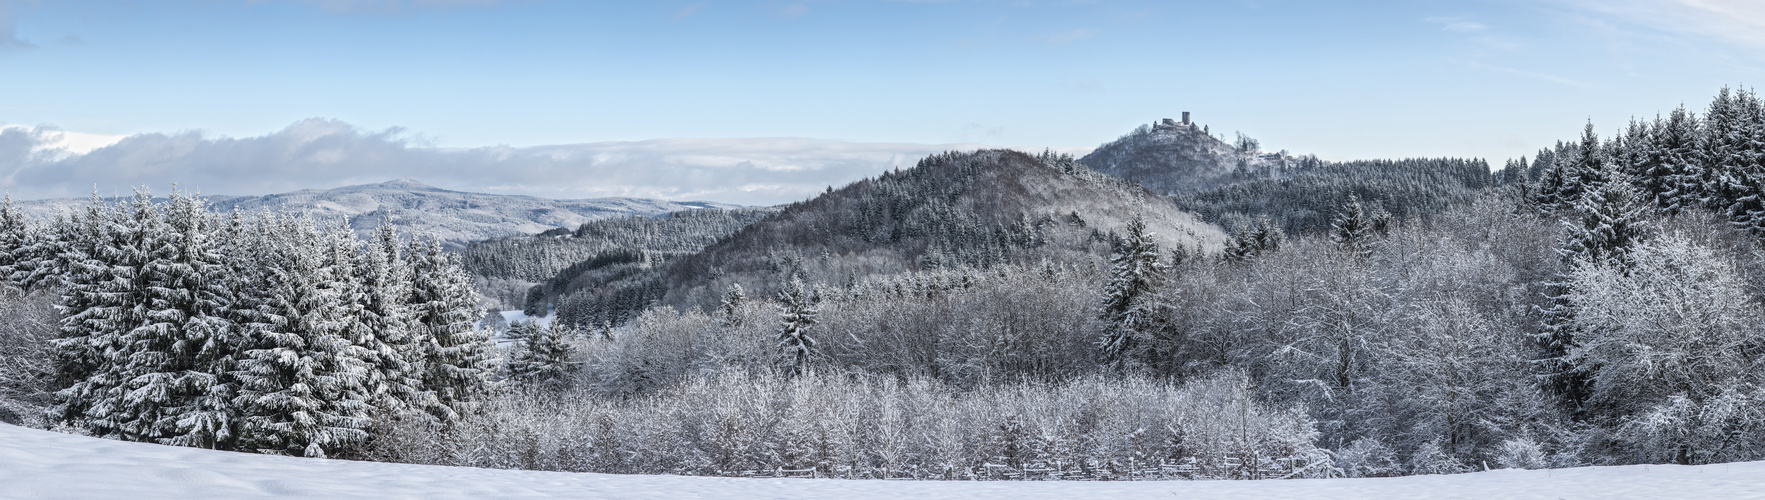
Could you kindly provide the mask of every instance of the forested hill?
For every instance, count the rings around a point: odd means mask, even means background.
[[[1293,158],[1277,153],[1261,153],[1255,140],[1240,135],[1236,144],[1228,144],[1214,137],[1199,124],[1168,123],[1143,125],[1114,141],[1100,146],[1078,161],[1099,172],[1140,183],[1153,192],[1161,194],[1184,193],[1216,186],[1246,177],[1265,176],[1311,159]]]
[[[531,312],[539,314],[544,301],[566,289],[567,285],[586,273],[604,277],[650,268],[655,264],[695,252],[749,225],[778,213],[777,207],[756,207],[729,210],[707,209],[676,212],[657,216],[623,216],[585,222],[572,231],[557,229],[534,235],[514,236],[472,242],[459,250],[464,268],[474,275],[478,291],[497,306],[505,308],[522,308],[527,302],[537,302]]]
[[[1232,145],[1210,135],[1199,125],[1169,122],[1141,127],[1093,151],[1079,161],[1099,172],[1140,183],[1153,192],[1168,195],[1188,211],[1231,231],[1251,226],[1263,216],[1288,233],[1316,233],[1327,229],[1335,212],[1351,195],[1363,200],[1375,215],[1401,219],[1429,216],[1466,201],[1485,188],[1499,184],[1486,162],[1480,159],[1432,158],[1338,162],[1325,162],[1315,157],[1262,152],[1257,141],[1240,134]]]
[[[350,186],[324,190],[307,190],[260,196],[204,196],[211,208],[218,211],[240,210],[253,213],[264,209],[305,212],[320,220],[347,219],[359,237],[367,237],[384,221],[390,221],[401,234],[417,234],[437,238],[448,248],[457,248],[469,242],[506,236],[536,233],[559,227],[574,228],[587,221],[630,215],[650,216],[695,209],[737,207],[729,204],[702,202],[683,202],[630,198],[611,198],[560,200],[523,196],[463,192],[432,187],[410,179],[399,179],[382,183]],[[33,216],[49,217],[87,203],[87,198],[18,201],[20,209]]]
[[[1353,196],[1367,204],[1375,217],[1386,216],[1399,220],[1429,216],[1474,199],[1483,190],[1501,184],[1482,159],[1418,158],[1414,159],[1337,162],[1305,162],[1277,176],[1257,175],[1213,188],[1174,196],[1179,204],[1208,220],[1227,228],[1247,227],[1257,217],[1268,217],[1289,233],[1302,234],[1327,232],[1344,202]]]
[[[697,253],[669,262],[645,274],[621,276],[617,282],[574,283],[555,301],[562,320],[577,324],[616,323],[655,299],[678,306],[703,307],[716,304],[719,296],[738,283],[750,294],[770,295],[793,279],[831,287],[850,287],[868,278],[939,269],[976,269],[1008,264],[1107,265],[1106,258],[1130,219],[1141,216],[1164,248],[1219,251],[1225,234],[1137,185],[1090,170],[1067,156],[991,150],[937,155],[923,159],[913,169],[890,171],[788,207],[777,215],[747,227]]]

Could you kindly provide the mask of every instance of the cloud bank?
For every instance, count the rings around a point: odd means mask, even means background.
[[[561,199],[627,197],[769,205],[804,199],[831,186],[838,186],[897,167],[911,167],[923,156],[949,150],[969,150],[984,147],[977,144],[862,143],[796,138],[709,139],[665,139],[530,147],[438,148],[416,145],[399,130],[364,131],[337,120],[307,119],[272,134],[244,138],[210,137],[198,132],[136,134],[84,152],[80,150],[106,142],[60,131],[17,127],[0,128],[0,183],[17,199],[84,197],[96,188],[101,194],[126,193],[134,186],[147,186],[164,193],[175,182],[184,190],[213,195],[255,195],[373,183],[404,177],[447,189]]]

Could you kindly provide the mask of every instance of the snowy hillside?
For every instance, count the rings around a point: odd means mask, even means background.
[[[1138,182],[1153,192],[1163,194],[1181,193],[1210,188],[1228,180],[1238,170],[1267,174],[1291,165],[1293,158],[1253,151],[1242,151],[1211,135],[1198,125],[1164,123],[1153,127],[1143,126],[1110,143],[1101,146],[1078,161],[1102,173]]]
[[[211,206],[218,211],[240,210],[248,213],[266,209],[304,210],[321,219],[332,220],[347,217],[359,236],[365,237],[384,220],[389,220],[403,233],[435,236],[452,248],[471,241],[521,234],[532,234],[559,227],[574,228],[586,221],[626,215],[649,216],[678,211],[707,208],[732,208],[736,205],[704,202],[683,202],[630,198],[607,198],[572,200],[557,200],[523,196],[472,193],[440,189],[406,178],[382,183],[258,196],[207,196]],[[85,204],[86,199],[49,199],[17,202],[26,213],[36,216],[49,216]]]
[[[269,456],[123,442],[55,433],[0,424],[0,499],[64,498],[150,500],[154,499],[307,497],[314,498],[371,498],[476,499],[541,498],[699,499],[812,498],[872,499],[1003,498],[1265,498],[1269,499],[1452,498],[1480,499],[1679,498],[1765,498],[1765,462],[1688,466],[1654,465],[1543,470],[1500,470],[1470,474],[1373,479],[1159,482],[967,482],[859,481],[828,479],[753,479],[539,472],[410,465]]]

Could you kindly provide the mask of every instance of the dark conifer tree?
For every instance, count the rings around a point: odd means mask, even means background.
[[[781,352],[785,373],[789,376],[799,375],[806,370],[817,345],[817,341],[810,334],[810,330],[817,322],[819,296],[812,296],[799,278],[793,278],[789,285],[779,292],[777,307],[780,313],[780,326],[777,337],[777,345]]]
[[[1156,311],[1146,301],[1167,269],[1159,259],[1160,250],[1141,218],[1137,216],[1129,222],[1126,234],[1111,260],[1111,277],[1105,288],[1100,317],[1109,325],[1104,337],[1098,343],[1101,356],[1107,363],[1122,367],[1138,362],[1144,362],[1144,351],[1151,347],[1147,331]]]
[[[1370,217],[1366,214],[1358,196],[1351,196],[1348,201],[1339,212],[1332,225],[1331,240],[1344,250],[1358,257],[1365,259],[1371,255],[1371,239],[1373,228],[1373,223]]]
[[[1686,111],[1682,105],[1672,111],[1666,120],[1658,123],[1654,128],[1653,142],[1660,161],[1654,164],[1655,170],[1647,173],[1644,182],[1656,196],[1654,200],[1657,207],[1669,213],[1673,213],[1700,205],[1704,196],[1701,181],[1705,167],[1698,161],[1699,155],[1698,143],[1702,124],[1696,115]]]
[[[547,325],[538,325],[528,321],[519,321],[511,325],[511,331],[518,327],[525,332],[525,337],[517,345],[507,361],[505,369],[510,379],[524,386],[557,389],[567,388],[571,381],[570,377],[579,367],[571,361],[575,351],[566,338],[565,332]]]

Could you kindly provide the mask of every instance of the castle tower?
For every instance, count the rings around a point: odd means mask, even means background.
[[[1182,111],[1182,120],[1181,125],[1188,126],[1192,124],[1191,122],[1190,111]]]

